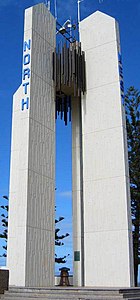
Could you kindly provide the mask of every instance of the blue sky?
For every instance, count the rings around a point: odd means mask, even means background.
[[[20,84],[21,82],[22,54],[23,30],[23,23],[24,9],[44,1],[36,0],[0,0],[0,87],[0,99],[1,103],[0,114],[0,203],[3,203],[2,195],[8,195],[9,185],[10,146],[11,128],[12,104],[12,96]],[[125,90],[131,85],[133,85],[140,90],[140,4],[140,0],[84,0],[81,4],[81,17],[82,19],[86,17],[97,10],[99,10],[112,16],[118,20],[120,26],[120,30],[122,54]],[[56,169],[56,185],[57,189],[56,193],[57,216],[65,216],[65,220],[61,222],[61,227],[64,232],[69,232],[70,236],[65,243],[66,246],[64,251],[66,254],[72,252],[72,236],[71,201],[71,123],[66,128],[63,123],[58,121],[56,131],[57,132],[56,137],[57,160]],[[76,0],[57,0],[58,12],[58,20],[62,25],[68,18],[72,17],[72,22],[77,22],[77,7]],[[71,267],[72,255],[69,258],[67,266]],[[5,264],[4,260],[0,258],[0,265]],[[52,1],[52,12],[53,10],[53,0]],[[63,252],[63,248],[58,250]]]

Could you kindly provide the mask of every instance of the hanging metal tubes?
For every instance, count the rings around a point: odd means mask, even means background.
[[[63,45],[58,45],[58,49],[53,54],[53,78],[56,90],[56,118],[60,112],[62,118],[64,117],[65,124],[67,124],[67,116],[69,111],[69,119],[71,119],[71,96],[78,97],[86,91],[86,87],[85,64],[85,55],[81,48],[81,43],[76,42],[70,43],[68,48],[66,41]]]

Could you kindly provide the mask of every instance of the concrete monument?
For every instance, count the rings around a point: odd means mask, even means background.
[[[10,186],[10,198],[8,248],[7,266],[10,273],[10,285],[28,287],[54,286],[54,213],[55,203],[54,199],[55,181],[55,109],[62,114],[67,123],[67,111],[72,112],[72,162],[73,234],[74,256],[74,272],[73,277],[75,286],[110,287],[133,287],[133,266],[132,239],[129,186],[129,177],[124,109],[122,104],[123,84],[121,56],[118,25],[114,18],[97,11],[80,23],[80,45],[76,42],[70,43],[69,48],[64,45],[62,53],[57,54],[55,49],[56,39],[56,21],[44,4],[39,4],[26,10],[25,15],[22,83],[14,96],[13,109]]]

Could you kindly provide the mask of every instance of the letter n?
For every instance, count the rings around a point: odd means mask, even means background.
[[[28,43],[26,40],[24,43],[23,47],[24,53],[27,49],[30,50],[31,48],[31,40],[29,38]]]

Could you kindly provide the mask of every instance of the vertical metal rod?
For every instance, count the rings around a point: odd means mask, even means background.
[[[48,9],[50,12],[51,5],[51,1],[49,0],[48,1]]]
[[[55,10],[55,18],[57,21],[57,2],[56,1],[58,0],[54,0]]]
[[[77,0],[78,12],[78,27],[79,39],[80,42],[80,18],[81,20],[80,11],[80,3],[85,0]]]
[[[80,2],[82,1],[78,0],[77,2],[78,8],[78,25],[79,27],[80,19]]]

